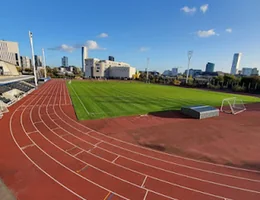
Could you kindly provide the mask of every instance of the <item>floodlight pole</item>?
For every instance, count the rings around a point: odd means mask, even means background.
[[[47,77],[46,64],[45,54],[44,49],[43,47],[42,49],[43,63],[44,70],[44,74],[45,80]]]
[[[29,31],[29,36],[31,49],[32,55],[32,64],[34,72],[35,87],[39,86],[38,85],[37,80],[36,68],[35,65],[34,52],[33,41],[33,37],[32,32]]]
[[[149,62],[149,58],[147,58],[147,62],[146,75],[146,81],[148,84],[148,70]]]
[[[188,59],[188,66],[186,76],[186,85],[188,83],[189,73],[190,61],[192,57],[193,53],[193,51],[188,51],[188,55],[187,53]]]

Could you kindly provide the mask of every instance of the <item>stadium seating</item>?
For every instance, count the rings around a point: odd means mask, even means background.
[[[10,87],[13,89],[17,89],[22,91],[26,93],[26,92],[30,91],[33,87],[28,85],[29,84],[26,84],[22,82],[18,82],[10,84]]]
[[[0,101],[2,101],[6,104],[8,104],[12,101],[11,100],[4,97],[0,96]]]
[[[0,95],[1,95],[6,92],[12,89],[12,88],[7,85],[4,85],[0,86]]]

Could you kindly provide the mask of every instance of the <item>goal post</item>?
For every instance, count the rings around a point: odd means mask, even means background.
[[[246,110],[245,104],[244,104],[243,100],[236,97],[231,97],[233,98],[226,98],[222,100],[222,102],[220,110],[222,112],[234,114],[234,115],[242,112]]]

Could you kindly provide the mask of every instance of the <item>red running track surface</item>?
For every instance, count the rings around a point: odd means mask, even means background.
[[[83,199],[106,200],[127,199],[140,200],[181,199],[185,200],[224,199],[260,200],[260,172],[256,171],[237,168],[213,164],[159,152],[119,140],[93,130],[77,122],[67,88],[64,80],[51,80],[10,108],[10,112],[6,114],[0,122],[1,131],[0,150],[0,176],[20,200],[35,199],[39,200],[44,199]]]

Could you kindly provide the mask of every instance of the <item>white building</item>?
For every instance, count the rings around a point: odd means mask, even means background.
[[[231,70],[231,74],[234,75],[238,73],[240,62],[242,54],[243,53],[235,53],[233,57],[233,60]]]
[[[21,66],[23,69],[27,68],[31,68],[31,59],[27,56],[21,56],[20,58],[21,62]]]
[[[130,66],[128,63],[112,61],[108,60],[101,60],[94,58],[89,58],[85,59],[85,78],[95,77],[100,78],[133,78],[131,77],[135,74],[136,70],[135,68]]]
[[[177,76],[178,74],[178,68],[172,68],[172,76]]]
[[[21,66],[19,50],[18,43],[16,42],[6,41],[0,40],[0,60],[11,63],[12,64],[17,66]]]
[[[82,70],[83,74],[85,70],[85,61],[88,57],[88,51],[86,46],[83,46],[82,49]]]

